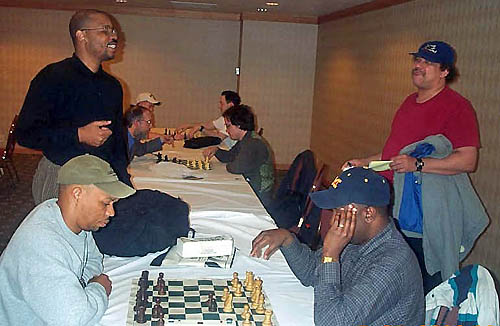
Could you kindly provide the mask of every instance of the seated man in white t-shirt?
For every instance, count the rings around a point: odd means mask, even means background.
[[[226,130],[224,119],[222,115],[228,108],[241,104],[241,99],[238,93],[228,90],[226,90],[221,93],[219,101],[219,108],[221,112],[221,116],[216,120],[198,123],[190,124],[186,124],[182,125],[176,129],[176,133],[186,132],[186,137],[189,139],[193,138],[194,134],[199,131],[202,131],[205,135],[216,136],[222,139],[224,144],[228,147],[231,148],[236,142],[230,139]]]

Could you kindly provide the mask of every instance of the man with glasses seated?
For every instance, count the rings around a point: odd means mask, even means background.
[[[57,173],[61,166],[72,158],[87,153],[97,156],[109,162],[121,181],[131,186],[130,179],[126,169],[128,163],[124,140],[122,104],[123,92],[118,80],[103,70],[101,63],[114,58],[118,48],[118,35],[110,15],[99,10],[83,10],[75,13],[69,22],[69,30],[75,51],[72,57],[50,64],[41,70],[32,81],[22,107],[16,132],[17,141],[24,146],[42,151],[44,155],[39,164],[33,182],[33,195],[36,204],[57,196],[58,189],[56,183]]]
[[[130,162],[134,156],[140,156],[157,151],[161,150],[164,143],[172,144],[173,140],[171,136],[161,135],[149,141],[141,142],[147,138],[152,126],[152,113],[147,109],[140,106],[132,106],[125,114],[124,118],[127,128],[127,140],[128,158]]]
[[[274,170],[272,150],[269,145],[259,134],[255,132],[255,122],[254,115],[250,107],[246,105],[236,105],[226,110],[223,114],[226,130],[230,138],[237,142],[230,150],[206,148],[203,152],[204,157],[209,159],[214,156],[220,161],[227,164],[226,167],[227,171],[234,174],[242,174],[254,191],[266,209],[270,203],[272,196],[272,190],[274,183]]]

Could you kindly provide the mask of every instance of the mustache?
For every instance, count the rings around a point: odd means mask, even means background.
[[[412,69],[412,73],[421,72],[422,74],[423,71],[417,68],[413,68],[415,69]]]

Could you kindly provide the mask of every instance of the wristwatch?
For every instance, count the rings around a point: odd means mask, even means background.
[[[421,158],[417,158],[415,163],[416,169],[416,171],[421,172],[423,167],[424,167],[424,162]]]
[[[334,258],[330,256],[326,256],[322,257],[322,263],[329,263],[338,262],[338,259]]]

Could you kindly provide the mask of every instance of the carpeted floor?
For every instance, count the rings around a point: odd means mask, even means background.
[[[14,154],[13,158],[20,181],[13,187],[7,174],[0,177],[0,253],[3,251],[11,237],[19,225],[29,212],[34,208],[34,204],[31,191],[32,179],[41,155],[33,154]]]

